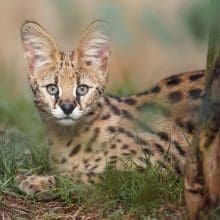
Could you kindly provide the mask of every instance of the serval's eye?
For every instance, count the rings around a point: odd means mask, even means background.
[[[59,91],[58,87],[56,87],[58,86],[54,84],[50,84],[46,86],[47,92],[51,95],[58,95]]]
[[[76,94],[80,96],[84,96],[88,91],[89,87],[86,85],[79,85],[76,90]]]

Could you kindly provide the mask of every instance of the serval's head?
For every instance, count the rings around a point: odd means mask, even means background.
[[[108,31],[108,25],[100,21],[95,22],[88,26],[85,30],[75,49],[67,53],[60,50],[55,42],[49,34],[37,23],[28,21],[24,23],[21,29],[21,36],[25,57],[28,65],[29,79],[35,98],[36,105],[45,118],[54,120],[63,125],[73,125],[88,114],[91,110],[98,102],[103,93],[106,83],[109,66],[110,54],[110,47]]]

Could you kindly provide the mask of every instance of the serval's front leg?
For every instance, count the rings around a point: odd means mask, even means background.
[[[27,195],[33,197],[34,197],[40,200],[46,200],[54,198],[55,194],[53,192],[56,188],[57,184],[59,184],[59,180],[55,178],[55,177],[51,175],[45,176],[34,175],[26,176],[22,175],[18,175],[16,178],[18,185],[19,189]],[[74,175],[72,174],[74,173],[64,173],[63,172],[62,177],[70,179],[73,183],[82,183],[87,184],[97,182],[98,176],[97,174],[97,176],[92,173],[78,173]]]
[[[18,175],[16,178],[17,181],[19,185],[20,190],[30,196],[35,196],[40,199],[45,199],[52,196],[51,195],[50,192],[54,189],[55,189],[56,184],[56,180],[54,176],[44,176],[32,175],[28,176]]]

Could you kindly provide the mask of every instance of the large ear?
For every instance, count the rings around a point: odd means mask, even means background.
[[[96,21],[88,26],[85,30],[81,39],[78,44],[76,49],[77,57],[80,63],[102,71],[103,73],[107,71],[108,69],[110,58],[110,29],[108,25],[104,22],[100,21]]]
[[[38,24],[34,22],[27,21],[22,25],[21,30],[21,38],[24,50],[25,58],[27,61],[29,67],[29,71],[31,74],[35,72],[35,70],[40,68],[45,65],[50,64],[57,61],[59,56],[60,56],[59,50],[55,42],[54,41],[46,31]]]

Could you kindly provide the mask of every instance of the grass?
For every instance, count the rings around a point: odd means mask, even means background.
[[[103,217],[118,219],[125,215],[130,215],[138,217],[149,216],[158,216],[158,209],[164,208],[169,205],[176,209],[177,207],[175,203],[182,205],[181,197],[183,188],[182,179],[171,172],[165,173],[158,167],[150,167],[141,173],[127,169],[123,171],[118,171],[110,169],[106,171],[103,177],[103,181],[99,184],[93,185],[75,184],[68,179],[60,175],[56,175],[58,182],[57,187],[53,193],[55,196],[55,200],[67,206],[73,204],[83,208],[83,212],[88,213],[94,210],[98,210],[99,214]],[[31,143],[19,135],[13,136],[6,134],[1,137],[0,146],[0,165],[1,169],[0,176],[0,193],[4,195],[9,195],[23,200],[25,197],[22,192],[20,192],[15,181],[16,171],[21,170],[26,173],[32,172],[42,174],[51,172],[45,158],[46,152],[37,150],[38,149],[31,150],[31,154],[25,154],[16,150],[17,146],[24,145]],[[33,203],[35,202],[34,198],[29,198]]]
[[[1,86],[0,97],[0,161],[0,211],[10,216],[19,216],[26,220],[37,216],[41,219],[55,219],[59,217],[63,218],[72,213],[72,215],[87,216],[96,218],[119,219],[137,218],[146,219],[149,217],[168,216],[182,216],[183,210],[182,206],[183,184],[182,178],[175,175],[172,171],[166,172],[162,171],[159,167],[149,167],[143,172],[132,171],[127,167],[122,171],[117,171],[113,169],[107,169],[100,184],[93,185],[75,184],[64,177],[56,174],[58,182],[57,187],[53,193],[55,199],[45,202],[41,202],[37,201],[33,198],[28,198],[19,190],[15,179],[18,171],[22,172],[26,174],[31,173],[43,174],[53,172],[50,168],[47,159],[47,146],[45,140],[43,128],[37,113],[30,98],[19,95],[14,95],[6,93],[6,89]],[[14,204],[20,208],[15,209]]]

